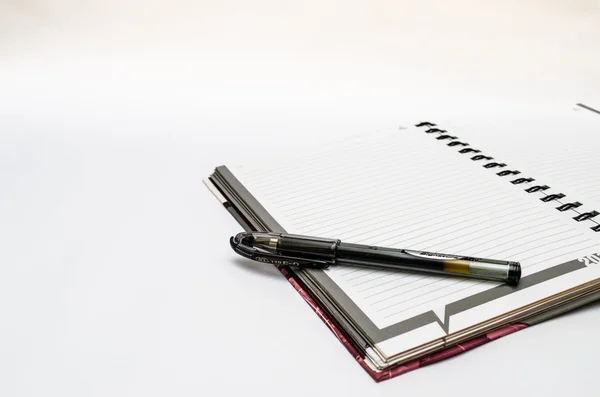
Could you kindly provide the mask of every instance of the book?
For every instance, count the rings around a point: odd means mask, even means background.
[[[597,152],[600,130],[600,116],[591,108],[580,103],[569,117],[553,121],[553,131],[522,121],[444,125],[431,121],[417,121],[408,126],[348,137],[344,140],[284,148],[259,162],[245,161],[237,165],[220,165],[204,182],[245,231],[283,232],[338,239],[345,242],[518,261],[522,267],[522,278],[517,286],[451,276],[338,266],[322,270],[278,266],[281,272],[373,379],[379,382],[463,352],[600,298],[600,178],[596,172],[600,167]]]

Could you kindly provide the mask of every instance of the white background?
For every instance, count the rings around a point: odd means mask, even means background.
[[[240,154],[256,153],[257,162],[280,142],[342,135],[426,119],[477,119],[531,117],[551,123],[552,115],[579,102],[600,106],[600,3],[596,1],[431,1],[148,1],[2,0],[0,6],[0,396],[104,396],[331,395],[356,396],[483,395],[597,395],[599,303],[508,337],[449,360],[376,385],[277,272],[237,258],[228,245],[228,237],[241,229],[201,183],[216,165],[233,163]]]

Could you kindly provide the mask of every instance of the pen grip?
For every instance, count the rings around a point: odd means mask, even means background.
[[[309,259],[334,260],[336,255],[336,250],[340,240],[332,239],[294,235],[286,235],[288,234],[279,236],[277,246],[277,250],[280,255],[289,256],[300,256]]]

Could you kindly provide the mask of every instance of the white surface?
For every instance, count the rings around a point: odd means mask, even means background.
[[[598,304],[484,346],[462,356],[375,385],[287,283],[270,268],[252,266],[233,255],[226,239],[240,228],[200,181],[217,165],[231,162],[249,145],[262,157],[273,140],[294,140],[329,133],[341,135],[428,117],[481,118],[497,113],[516,118],[528,111],[541,117],[579,101],[600,103],[599,3],[595,1],[497,1],[482,8],[479,2],[268,2],[155,2],[113,1],[99,3],[66,1],[1,2],[0,6],[0,312],[0,395],[11,396],[307,395],[382,396],[447,394],[452,395],[597,395]]]

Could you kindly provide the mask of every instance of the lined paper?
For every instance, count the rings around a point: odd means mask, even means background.
[[[511,184],[495,174],[499,169],[489,169],[459,153],[457,147],[447,147],[447,141],[435,139],[436,135],[425,134],[422,129],[413,128],[405,130],[394,130],[366,137],[356,137],[345,142],[343,150],[328,150],[326,155],[315,152],[307,161],[298,156],[291,163],[273,159],[256,167],[232,168],[235,175],[289,233],[335,238],[348,242],[519,261],[523,267],[523,276],[560,264],[599,250],[598,236],[565,217],[556,215],[552,208],[539,200],[541,193],[525,193],[521,186]],[[395,272],[343,266],[334,266],[326,271],[329,276],[380,329],[432,309],[441,317],[447,304],[498,285],[500,283],[411,272]]]

